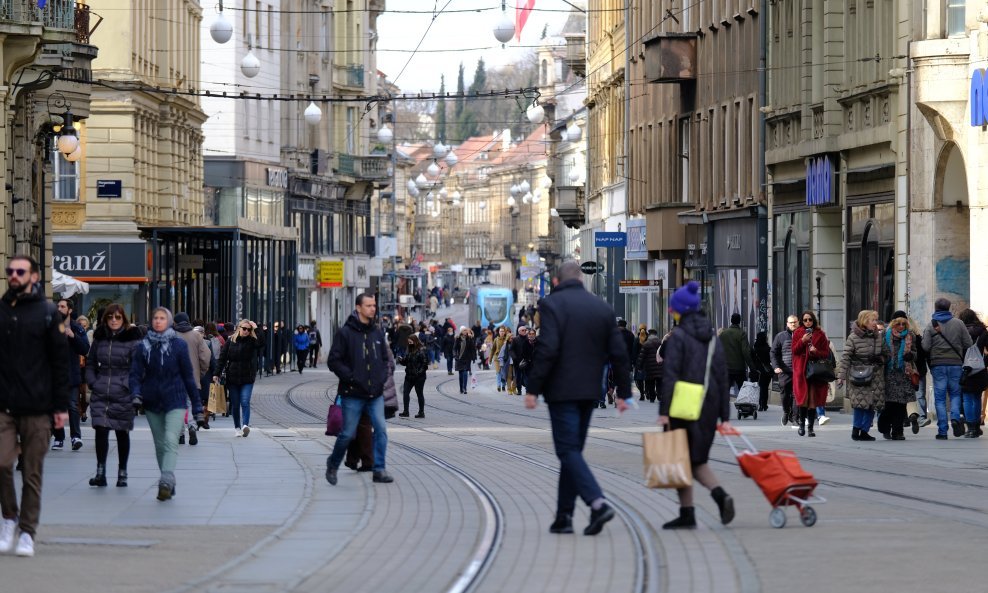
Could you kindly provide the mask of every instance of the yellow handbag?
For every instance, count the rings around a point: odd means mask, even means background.
[[[709,376],[711,363],[717,340],[716,336],[712,336],[709,344],[703,385],[684,381],[676,381],[670,404],[669,417],[690,421],[697,421],[700,417],[703,403],[709,383]]]

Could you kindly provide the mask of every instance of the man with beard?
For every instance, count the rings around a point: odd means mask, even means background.
[[[39,264],[27,255],[15,255],[6,266],[8,289],[0,301],[0,508],[2,515],[0,526],[0,554],[14,550],[17,556],[29,557],[34,555],[34,540],[40,516],[43,463],[53,424],[56,429],[63,428],[68,421],[69,391],[68,348],[62,316],[39,289]],[[22,455],[22,473],[23,483],[20,507],[17,500],[13,473],[19,438]],[[14,540],[18,529],[21,537]]]

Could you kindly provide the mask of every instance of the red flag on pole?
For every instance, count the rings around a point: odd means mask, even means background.
[[[527,21],[530,13],[534,6],[536,0],[517,0],[516,9],[516,39],[520,41],[521,32]]]

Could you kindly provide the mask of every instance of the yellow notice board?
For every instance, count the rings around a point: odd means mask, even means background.
[[[326,288],[336,288],[343,287],[344,283],[344,261],[319,261],[317,265],[317,283],[319,287]]]

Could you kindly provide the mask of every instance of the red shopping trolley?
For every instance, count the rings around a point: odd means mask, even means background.
[[[810,504],[825,503],[826,499],[814,494],[818,484],[813,475],[802,468],[794,451],[778,450],[759,452],[747,437],[733,427],[729,429],[720,426],[717,431],[723,435],[737,459],[743,474],[753,479],[773,508],[769,515],[769,522],[772,527],[781,528],[786,524],[785,506],[797,506],[802,524],[807,527],[813,526],[817,520],[817,513]],[[745,449],[739,450],[732,437],[737,437],[744,443]]]

